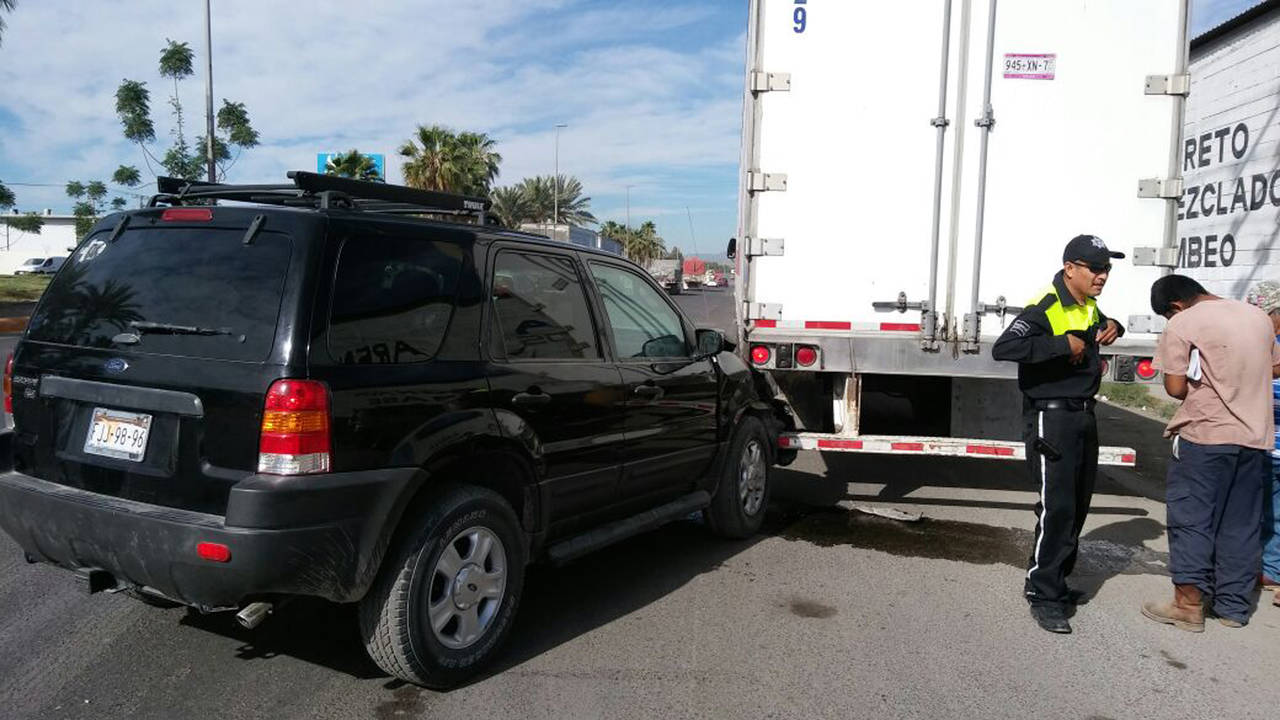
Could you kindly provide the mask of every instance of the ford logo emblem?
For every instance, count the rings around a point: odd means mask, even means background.
[[[106,361],[103,366],[105,370],[110,373],[120,373],[124,371],[128,368],[128,364],[124,359],[118,358],[113,358]]]

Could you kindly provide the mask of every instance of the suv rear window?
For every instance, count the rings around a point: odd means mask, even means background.
[[[288,236],[269,232],[260,232],[251,245],[243,244],[244,230],[189,228],[144,228],[125,231],[115,242],[107,244],[107,233],[99,233],[82,244],[67,260],[46,291],[29,324],[30,340],[93,347],[119,347],[141,352],[218,359],[256,361],[264,359],[272,347],[292,245]],[[225,331],[230,334],[191,334],[153,329],[139,330],[137,322]],[[140,337],[138,344],[120,345],[112,341],[120,333],[132,333]]]
[[[350,238],[344,243],[336,269],[328,339],[331,354],[340,363],[349,364],[425,362],[433,358],[439,349],[451,318],[463,256],[462,248],[452,243],[416,238],[371,236]]]

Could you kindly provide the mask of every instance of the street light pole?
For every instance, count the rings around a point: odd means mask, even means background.
[[[555,132],[554,171],[553,182],[553,201],[552,236],[554,240],[559,219],[558,210],[558,200],[560,189],[558,166],[558,149],[560,130],[568,126],[565,124],[555,124]]]
[[[634,185],[626,185],[626,225],[627,229],[630,229],[630,190]]]
[[[209,0],[205,0],[206,67],[206,108],[207,112],[206,135],[207,167],[209,182],[216,182],[216,164],[214,138],[214,124],[212,78],[211,12]]]

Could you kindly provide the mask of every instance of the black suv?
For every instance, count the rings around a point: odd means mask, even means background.
[[[620,257],[489,226],[486,201],[294,171],[285,185],[235,186],[164,180],[150,207],[108,217],[95,227],[52,280],[4,372],[5,402],[15,428],[0,435],[0,524],[31,560],[71,569],[90,592],[121,589],[153,604],[186,604],[204,612],[235,611],[250,628],[283,600],[297,594],[359,604],[359,627],[370,655],[390,675],[431,687],[454,686],[492,656],[512,626],[528,561],[561,562],[698,510],[717,534],[741,538],[759,529],[780,421],[720,331],[696,330],[646,272]]]

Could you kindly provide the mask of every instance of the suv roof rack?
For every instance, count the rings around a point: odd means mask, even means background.
[[[337,208],[395,214],[435,214],[476,217],[480,224],[488,224],[487,212],[492,203],[487,198],[419,189],[302,171],[290,171],[286,174],[292,184],[223,184],[161,176],[157,180],[158,193],[151,198],[149,206],[154,207],[162,203],[176,206],[193,202],[223,199],[244,202],[322,209]]]

